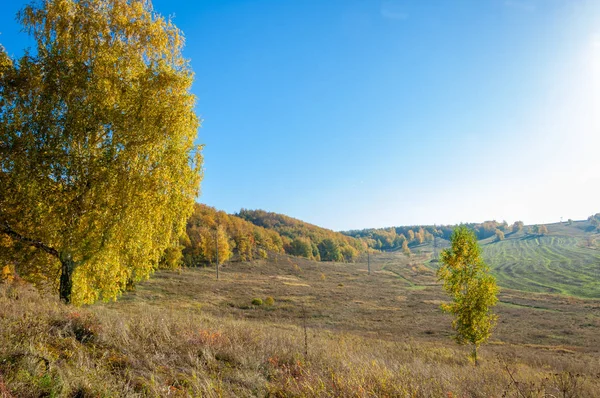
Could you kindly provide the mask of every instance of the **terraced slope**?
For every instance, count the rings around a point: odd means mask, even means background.
[[[589,298],[600,298],[600,251],[584,247],[582,238],[570,236],[521,236],[498,242],[490,242],[482,245],[484,257],[496,276],[501,286],[526,291],[545,293],[559,293]]]

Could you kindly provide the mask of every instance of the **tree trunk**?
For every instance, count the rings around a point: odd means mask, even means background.
[[[60,256],[61,266],[61,271],[59,293],[60,299],[67,304],[71,304],[72,282],[72,278],[73,272],[75,268],[75,264],[70,255],[66,256]]]
[[[474,365],[476,366],[478,365],[477,348],[478,348],[477,345],[474,345],[473,347],[472,356],[474,361]]]

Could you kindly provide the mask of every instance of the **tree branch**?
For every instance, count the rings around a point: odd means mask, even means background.
[[[40,241],[25,237],[17,232],[13,229],[11,227],[5,219],[0,222],[0,231],[6,234],[12,238],[29,245],[37,248],[44,251],[49,254],[54,256],[60,258],[59,252],[55,249],[47,245]]]

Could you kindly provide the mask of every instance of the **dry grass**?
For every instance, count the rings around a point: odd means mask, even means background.
[[[260,263],[239,263],[225,267],[218,284],[208,269],[161,273],[118,302],[82,308],[66,307],[53,298],[25,286],[0,286],[0,397],[194,396],[363,397],[387,396],[392,397],[595,397],[600,389],[600,357],[597,350],[598,312],[598,302],[587,300],[570,301],[560,296],[529,296],[507,291],[502,299],[512,304],[500,307],[501,323],[492,343],[482,350],[481,366],[474,367],[467,359],[466,350],[448,340],[449,319],[438,312],[439,288],[416,260],[386,255],[374,260],[374,275],[368,277],[360,264],[350,266],[299,261],[282,256]],[[303,305],[307,311],[308,357],[304,355]],[[274,297],[273,305],[253,306],[250,302],[255,298]],[[578,331],[591,329],[590,335],[579,336]]]

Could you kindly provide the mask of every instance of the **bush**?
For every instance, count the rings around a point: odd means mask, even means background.
[[[273,297],[270,296],[266,298],[264,302],[265,305],[270,306],[274,305],[275,301]]]
[[[260,306],[264,304],[263,303],[262,299],[258,298],[254,298],[252,301],[252,305]]]

